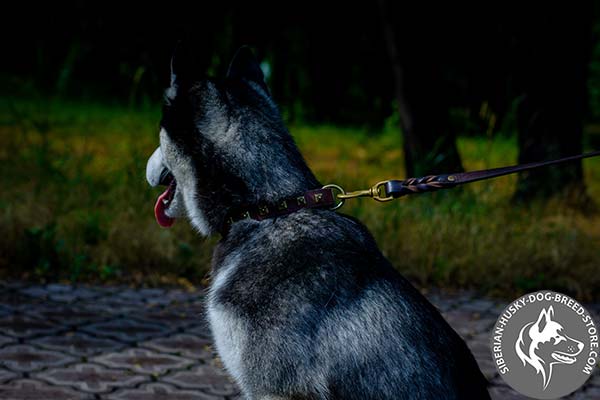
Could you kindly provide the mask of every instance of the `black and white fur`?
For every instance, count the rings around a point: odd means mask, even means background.
[[[487,399],[486,381],[465,344],[430,303],[399,274],[383,256],[365,226],[351,217],[324,209],[307,209],[285,216],[262,221],[246,220],[236,222],[214,250],[207,313],[217,350],[226,368],[248,399]],[[262,202],[271,203],[322,186],[307,166],[285,126],[264,82],[262,73],[251,52],[243,47],[236,55],[225,79],[194,79],[192,74],[178,73],[177,55],[173,61],[171,87],[167,90],[160,136],[160,146],[148,161],[147,176],[150,185],[157,185],[165,171],[170,171],[176,180],[176,193],[166,213],[173,217],[187,215],[196,229],[205,236],[218,232],[228,211],[235,207]]]

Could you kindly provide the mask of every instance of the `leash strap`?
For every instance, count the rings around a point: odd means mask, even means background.
[[[596,156],[600,156],[600,151],[595,151],[589,153],[548,161],[490,169],[452,174],[433,175],[417,178],[411,178],[404,180],[391,180],[387,181],[382,185],[385,192],[384,198],[390,197],[394,199],[405,195],[433,191],[441,189],[450,188],[464,184],[498,177],[519,172],[568,162]]]

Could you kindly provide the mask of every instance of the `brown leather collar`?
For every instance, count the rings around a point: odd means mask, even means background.
[[[227,233],[233,223],[246,219],[251,219],[259,221],[270,218],[277,217],[293,213],[302,209],[315,208],[327,208],[334,209],[338,203],[334,194],[333,188],[329,187],[325,187],[320,189],[311,190],[297,196],[286,198],[276,203],[269,204],[265,203],[248,206],[236,209],[235,211],[229,213],[221,230],[223,236]]]

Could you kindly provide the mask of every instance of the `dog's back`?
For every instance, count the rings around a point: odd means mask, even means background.
[[[363,225],[353,219],[324,210],[307,210],[273,220],[243,222],[236,225],[215,252],[213,271],[215,275],[210,294],[209,312],[218,350],[230,371],[246,392],[257,398],[272,395],[293,399],[483,399],[488,398],[486,383],[466,345],[426,300],[394,270],[377,248],[371,236]]]

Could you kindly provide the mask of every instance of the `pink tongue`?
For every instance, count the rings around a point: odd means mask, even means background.
[[[173,225],[175,219],[170,217],[166,215],[165,210],[166,210],[166,206],[162,200],[169,196],[172,189],[171,184],[165,192],[161,194],[158,198],[154,208],[155,217],[158,224],[162,227],[167,228]]]

